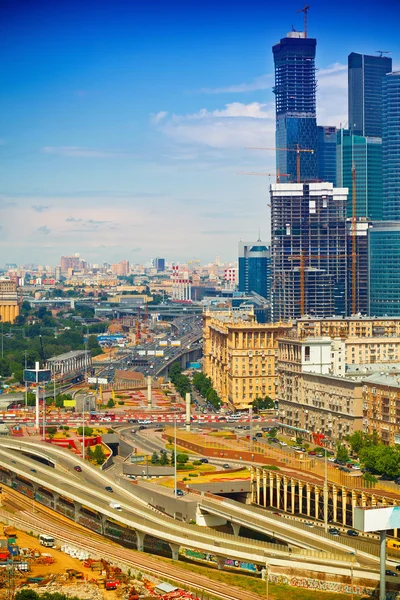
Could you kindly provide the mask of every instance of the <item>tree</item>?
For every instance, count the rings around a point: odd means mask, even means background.
[[[277,428],[271,428],[268,433],[268,435],[272,438],[276,438],[277,432],[278,431]]]
[[[88,338],[88,349],[91,351],[92,357],[99,355],[103,353],[103,351],[99,344],[97,336],[91,334]]]
[[[184,453],[178,453],[176,459],[178,464],[183,465],[187,463],[189,459],[188,455]]]
[[[102,465],[100,464],[104,463],[106,457],[104,451],[103,447],[100,445],[96,445],[93,453],[93,457],[97,464]]]
[[[349,456],[347,448],[342,444],[338,443],[337,446],[337,450],[336,459],[342,462],[346,462],[349,460]]]
[[[77,431],[78,435],[82,436],[84,431],[84,435],[88,437],[92,436],[93,434],[93,429],[89,427],[84,426],[84,428],[81,426],[77,428]]]
[[[354,454],[359,455],[363,448],[373,446],[377,446],[379,442],[379,438],[375,432],[372,434],[368,434],[362,431],[357,431],[352,434],[346,437],[346,441],[348,441]]]
[[[160,459],[157,452],[155,450],[152,455],[151,462],[151,464],[155,465],[159,464],[160,460]]]
[[[175,462],[175,451],[173,450],[172,449],[170,461],[171,466],[174,466]]]
[[[93,456],[93,454],[90,446],[88,445],[86,449],[86,454],[85,452],[86,458],[87,460],[91,460]]]
[[[115,403],[113,399],[111,397],[108,401],[106,406],[109,408],[113,408],[115,405]]]
[[[167,454],[165,451],[161,451],[160,456],[160,465],[163,466],[167,466],[169,463]]]

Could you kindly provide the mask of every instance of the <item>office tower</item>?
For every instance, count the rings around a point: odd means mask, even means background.
[[[156,268],[157,272],[164,272],[165,270],[165,260],[166,259],[157,257],[153,261],[153,266]]]
[[[317,153],[316,94],[315,61],[316,39],[306,38],[304,32],[290,32],[273,47],[275,70],[275,86],[273,90],[275,94],[276,104],[276,147],[295,149],[297,144],[301,148],[314,151],[300,153],[300,181],[317,180]],[[276,150],[276,165],[280,172],[289,174],[292,182],[297,182],[296,151]]]
[[[347,303],[349,315],[356,314],[369,315],[369,273],[368,250],[368,236],[369,228],[371,224],[369,220],[365,218],[357,218],[354,228],[351,219],[347,219],[347,253],[348,257],[347,268]],[[353,267],[352,263],[353,239],[355,239],[356,265],[355,274],[355,304],[353,304]]]
[[[385,219],[392,220],[400,220],[400,72],[388,73],[383,79],[382,86],[382,153],[383,175],[383,215]]]
[[[348,189],[347,216],[352,218],[352,169],[354,164],[356,181],[356,217],[367,217],[373,220],[381,220],[383,204],[382,199],[382,140],[378,137],[367,137],[354,134],[348,130],[340,129],[337,134],[337,185]]]
[[[368,234],[369,242],[369,314],[372,316],[400,316],[400,223],[396,221],[373,222]]]
[[[330,182],[336,187],[336,161],[337,128],[333,126],[317,126],[317,158],[318,180]]]
[[[372,56],[355,53],[351,53],[348,57],[348,102],[349,128],[352,133],[363,136],[382,137],[382,78],[392,70],[392,59],[384,56]]]
[[[238,262],[239,266],[239,290],[248,294],[254,292],[265,298],[270,299],[271,261],[270,248],[265,245],[259,238],[256,242],[239,242],[239,258]]]
[[[273,321],[300,317],[302,313],[321,317],[346,314],[346,227],[345,210],[347,198],[347,190],[334,187],[332,183],[323,182],[305,184],[271,184],[271,254]]]

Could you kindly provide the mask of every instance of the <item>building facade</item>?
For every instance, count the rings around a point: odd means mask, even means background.
[[[383,167],[383,213],[384,219],[391,220],[400,220],[400,112],[399,108],[400,104],[400,72],[395,72],[386,75],[383,79],[382,88],[382,145]]]
[[[275,69],[275,83],[274,90],[276,102],[276,167],[283,173],[290,174],[290,181],[297,182],[296,157],[295,149],[298,144],[300,148],[314,151],[301,154],[300,167],[300,181],[315,180],[317,176],[317,136],[316,113],[316,88],[315,65],[316,39],[306,38],[304,32],[290,32],[279,43],[273,46],[273,53]],[[291,149],[292,151],[278,150],[280,149]]]
[[[272,184],[270,188],[271,198],[271,256],[273,321],[279,321],[302,317],[302,300],[304,304],[304,313],[322,317],[334,315],[345,315],[347,308],[346,286],[347,244],[345,209],[347,198],[347,189],[334,188],[332,183],[319,182],[307,184]]]
[[[0,279],[0,321],[3,322],[14,323],[20,311],[19,310],[17,287],[16,283],[7,278]]]
[[[369,315],[369,265],[368,242],[368,234],[370,226],[370,222],[365,218],[357,218],[354,224],[351,219],[347,219],[346,225],[347,231],[347,254],[348,258],[347,273],[347,298],[348,314],[353,314]],[[355,310],[353,310],[353,267],[352,262],[353,240],[355,240],[356,265],[355,278]]]
[[[111,265],[111,271],[114,275],[118,276],[122,276],[125,277],[129,275],[130,269],[129,261],[127,260],[123,260],[118,263],[114,264]]]
[[[268,396],[274,400],[276,393],[276,361],[278,349],[278,338],[290,330],[292,324],[260,324],[255,321],[253,309],[244,310],[233,309],[229,311],[218,311],[206,310],[203,314],[203,353],[204,359],[203,368],[206,375],[211,378],[214,387],[223,402],[239,409],[248,409],[255,398]]]
[[[243,292],[247,294],[254,292],[267,299],[270,299],[271,275],[271,263],[270,248],[265,245],[260,239],[255,242],[239,242],[238,256],[239,278],[239,291]]]
[[[352,175],[353,165],[355,169],[356,191],[356,217],[366,217],[370,219],[381,220],[383,212],[382,191],[382,139],[377,137],[366,137],[354,134],[348,130],[340,129],[337,134],[337,181],[338,187],[348,188],[348,197],[346,211],[348,217],[352,217],[352,194],[353,190]]]
[[[342,339],[363,337],[370,338],[400,337],[400,318],[384,317],[379,318],[373,317],[354,316],[343,319],[339,317],[321,319],[308,316],[297,320],[296,325],[296,332],[299,338],[310,337],[321,337],[328,336],[333,339],[336,338]]]
[[[372,56],[355,53],[351,53],[348,57],[348,102],[349,128],[354,134],[364,136],[382,137],[382,102],[381,89],[383,77],[392,70],[392,59],[384,56]]]
[[[377,432],[383,443],[387,445],[400,444],[400,378],[388,375],[375,374],[363,380],[363,398],[364,430],[370,434]]]
[[[337,183],[336,174],[337,150],[336,151],[337,139],[337,128],[333,126],[317,126],[317,138],[318,142],[317,149],[317,156],[318,180],[330,182],[336,187]]]
[[[373,222],[368,234],[369,270],[369,314],[377,317],[388,316],[400,316],[400,225],[399,221],[385,221],[381,222]]]

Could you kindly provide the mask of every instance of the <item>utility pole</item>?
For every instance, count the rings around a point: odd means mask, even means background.
[[[25,381],[25,408],[27,407],[27,403],[28,385],[27,381]],[[25,371],[27,368],[27,350],[24,350],[25,362]]]
[[[4,356],[4,348],[3,331],[3,320],[1,316],[0,315],[1,325],[1,357],[3,360]]]
[[[327,457],[327,450],[328,449],[324,448],[325,459],[324,460],[325,467],[324,472],[324,529],[327,534],[328,528],[328,480]]]

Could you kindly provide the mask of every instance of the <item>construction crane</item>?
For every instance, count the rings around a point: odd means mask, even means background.
[[[357,216],[356,193],[356,168],[353,162],[352,169],[352,217],[351,221],[352,243],[352,249],[351,253],[352,263],[352,314],[355,315],[357,311],[356,293],[357,281],[357,246],[356,242],[357,224]]]
[[[283,177],[290,177],[290,174],[280,173],[280,172],[279,168],[276,173],[253,172],[237,172],[237,175],[242,175],[261,176],[265,176],[269,177],[276,176],[276,183],[280,183],[280,178]]]
[[[303,8],[297,11],[296,10],[296,14],[303,12],[304,14],[304,37],[307,38],[308,28],[308,10],[310,9],[310,5],[305,5]]]
[[[382,58],[384,54],[391,54],[391,52],[389,51],[378,50],[374,52],[378,53],[380,58]]]
[[[247,149],[258,150],[270,150],[290,152],[296,152],[296,163],[297,183],[300,183],[301,176],[301,172],[300,157],[301,153],[309,153],[314,154],[314,149],[306,149],[300,148],[299,144],[296,144],[296,148],[277,148],[255,147],[247,147]]]
[[[318,259],[325,258],[323,259],[343,258],[347,258],[347,254],[341,255],[334,255],[336,254],[328,255],[307,255],[301,254],[299,255],[292,255],[287,258],[290,260],[299,260],[300,262],[299,268],[300,274],[300,314],[302,317],[305,313],[305,264],[306,260],[314,259]]]

